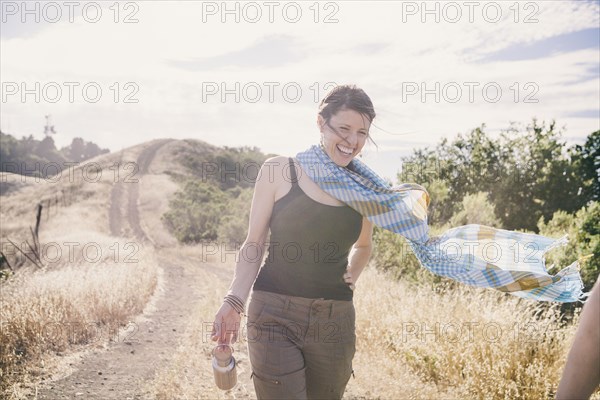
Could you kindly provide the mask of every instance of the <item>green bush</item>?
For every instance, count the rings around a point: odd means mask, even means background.
[[[171,176],[182,185],[183,189],[177,192],[174,199],[169,203],[169,211],[163,215],[163,219],[170,230],[179,241],[187,243],[194,243],[205,240],[221,240],[239,244],[244,241],[247,233],[250,209],[254,187],[260,167],[267,157],[254,147],[216,147],[200,140],[184,140],[185,144],[174,150],[173,155],[174,160],[185,167],[185,173],[172,172]]]
[[[554,212],[552,219],[546,223],[541,217],[538,226],[541,235],[552,237],[558,237],[568,234],[569,240],[568,244],[551,250],[546,256],[547,265],[555,264],[556,269],[566,267],[574,261],[588,255],[592,256],[580,262],[582,279],[586,290],[590,290],[600,273],[600,202],[593,201],[573,214],[569,214],[563,211]]]
[[[417,272],[421,267],[418,261],[412,252],[408,243],[404,238],[397,234],[379,227],[375,225],[373,234],[374,250],[372,258],[376,267],[381,270],[388,272],[398,279],[405,278],[415,282],[417,277]]]
[[[374,250],[372,256],[372,260],[376,268],[389,273],[398,280],[404,280],[418,286],[429,286],[436,291],[443,291],[457,283],[445,277],[434,274],[421,265],[411,248],[407,240],[400,235],[376,226],[375,225],[373,234]],[[430,227],[430,235],[434,236],[440,233],[445,228],[435,227]]]
[[[188,180],[185,184],[183,191],[176,192],[173,199],[169,203],[170,210],[163,215],[163,219],[166,225],[178,240],[185,243],[196,243],[202,240],[216,240],[218,237],[218,232],[220,221],[223,215],[228,208],[229,199],[219,188],[209,183],[204,183],[197,180]]]
[[[253,193],[253,189],[244,189],[234,188],[236,189],[229,192],[237,193],[236,197],[231,199],[228,207],[230,214],[224,215],[221,220],[218,231],[219,240],[224,240],[233,243],[241,244],[245,241],[248,229],[250,211]]]
[[[499,227],[502,224],[495,214],[495,208],[488,200],[488,194],[484,192],[478,192],[473,194],[467,194],[463,199],[459,211],[450,218],[449,226],[453,227],[470,224],[478,224],[495,227]]]
[[[196,178],[206,183],[212,183],[224,191],[238,187],[243,188],[253,188],[261,165],[268,157],[255,147],[217,147],[201,141],[187,140],[187,147],[183,148],[177,156],[177,160]]]
[[[375,226],[373,238],[375,245],[375,250],[373,254],[373,261],[377,269],[389,272],[398,279],[407,280],[414,284],[424,285],[430,285],[437,290],[443,290],[454,286],[457,282],[434,274],[422,266],[414,254],[408,242],[402,236]],[[430,225],[430,236],[435,236],[443,233],[450,228],[474,223],[498,227],[500,222],[495,215],[494,207],[488,200],[485,192],[466,195],[458,208],[457,212],[452,215],[450,222],[441,226]]]

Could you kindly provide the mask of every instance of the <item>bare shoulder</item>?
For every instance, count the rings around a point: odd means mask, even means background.
[[[267,178],[269,182],[277,184],[281,182],[284,170],[289,161],[288,157],[282,156],[275,156],[269,158],[265,160],[261,168],[262,169],[260,179]]]
[[[286,170],[289,164],[289,157],[283,156],[276,156],[266,159],[262,167],[261,177],[260,179],[268,180],[268,185],[273,188],[274,200],[281,198],[291,187],[289,180],[284,178],[290,173]]]
[[[264,163],[267,164],[275,166],[279,168],[280,168],[289,163],[289,157],[288,157],[280,155],[278,156],[271,157],[267,159],[266,159]]]

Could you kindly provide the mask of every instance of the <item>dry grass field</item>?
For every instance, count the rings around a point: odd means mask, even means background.
[[[44,269],[29,264],[0,286],[0,348],[2,396],[11,399],[129,398],[172,399],[255,399],[244,335],[234,348],[239,370],[238,384],[232,391],[220,392],[214,384],[209,352],[214,344],[208,340],[212,319],[229,284],[235,264],[231,251],[208,257],[203,246],[179,246],[161,224],[160,216],[167,208],[169,196],[178,188],[165,172],[173,168],[169,150],[183,145],[180,141],[156,140],[96,159],[104,173],[98,182],[64,179],[58,182],[26,182],[2,197],[0,239],[10,238],[19,243],[30,237],[29,227],[35,223],[34,209],[37,202],[64,192],[68,198],[41,214],[40,245],[48,245]],[[355,294],[357,337],[357,351],[354,361],[355,377],[350,379],[345,399],[546,399],[554,396],[578,318],[568,324],[560,321],[559,308],[504,295],[488,290],[463,287],[449,291],[397,281],[369,266],[359,280]],[[140,163],[139,183],[116,182],[110,168],[116,161]]]
[[[546,309],[538,303],[521,300],[490,291],[464,287],[447,294],[440,294],[426,287],[413,287],[402,282],[395,282],[373,268],[368,268],[361,277],[355,295],[357,314],[357,351],[354,361],[355,377],[350,379],[345,395],[347,399],[543,399],[553,398],[574,332],[574,325],[562,326],[558,318],[559,311],[556,306]],[[210,358],[213,344],[207,339],[213,314],[220,304],[220,297],[229,285],[215,274],[208,274],[200,289],[206,295],[191,312],[190,326],[171,363],[157,372],[152,391],[156,399],[220,399],[255,398],[250,376],[245,336],[234,347],[236,359],[240,361],[237,387],[227,393],[214,388]],[[220,263],[228,271],[233,271],[233,262]],[[593,399],[600,398],[597,392]]]

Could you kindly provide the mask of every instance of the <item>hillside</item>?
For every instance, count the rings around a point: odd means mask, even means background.
[[[91,278],[104,281],[87,282],[99,286],[106,285],[104,294],[115,298],[117,302],[107,301],[105,306],[111,308],[110,315],[95,315],[106,321],[85,318],[86,309],[100,306],[83,293],[74,297],[62,296],[60,309],[66,301],[82,303],[75,322],[74,315],[59,309],[47,317],[28,315],[30,319],[41,318],[37,334],[44,334],[48,325],[59,327],[60,336],[71,336],[74,326],[96,325],[100,334],[95,340],[66,340],[43,344],[47,351],[32,355],[23,384],[17,383],[7,391],[24,398],[36,391],[41,399],[70,398],[83,393],[88,398],[121,398],[127,391],[133,394],[147,391],[143,386],[166,363],[185,331],[189,309],[199,298],[200,277],[218,276],[224,282],[229,275],[224,268],[194,261],[194,248],[182,248],[163,226],[160,218],[167,208],[169,198],[178,187],[170,176],[185,176],[188,172],[173,160],[173,156],[190,146],[185,142],[165,139],[152,141],[128,148],[118,153],[97,156],[87,162],[101,166],[100,179],[84,179],[80,169],[73,169],[71,178],[65,174],[59,179],[39,179],[6,174],[6,180],[14,189],[2,197],[0,237],[6,253],[14,263],[19,254],[8,246],[7,238],[18,244],[31,239],[28,228],[35,224],[35,206],[39,201],[43,206],[39,237],[45,266],[41,271],[27,262],[2,288],[2,313],[16,332],[35,327],[35,321],[30,321],[30,326],[21,326],[22,314],[10,319],[10,312],[23,311],[32,301],[28,289],[43,291],[41,301],[75,285],[79,286]],[[85,247],[102,249],[101,261],[83,252]],[[129,291],[129,297],[125,299],[110,293],[110,286]],[[38,282],[51,277],[62,282],[50,288]],[[126,286],[125,281],[138,282],[148,287]],[[53,248],[61,248],[61,258],[50,253]],[[97,266],[114,272],[108,275],[96,270]],[[10,357],[0,358],[5,371]],[[87,271],[80,277],[73,269]],[[118,273],[115,267],[130,269]],[[119,298],[132,304],[118,304]],[[5,329],[3,335],[12,333]],[[138,378],[139,384],[131,385]],[[23,374],[19,368],[14,371]]]
[[[213,343],[208,340],[212,319],[229,284],[235,264],[235,251],[216,240],[181,244],[164,223],[169,204],[190,178],[201,178],[207,164],[227,160],[237,152],[194,140],[158,139],[88,160],[98,166],[97,177],[84,179],[80,168],[54,181],[6,175],[7,181],[14,180],[9,193],[1,196],[0,239],[5,246],[8,238],[19,244],[32,239],[28,228],[35,224],[35,204],[43,204],[39,235],[44,267],[40,269],[28,262],[1,286],[0,307],[3,317],[0,358],[3,376],[3,394],[8,398],[68,399],[179,398],[255,398],[244,335],[235,346],[239,384],[230,392],[221,392],[215,387],[209,358]],[[561,322],[558,307],[545,307],[491,291],[461,286],[445,292],[441,286],[413,285],[380,272],[368,265],[354,293],[357,312],[357,351],[354,363],[355,377],[349,381],[345,399],[438,398],[537,398],[550,396],[556,388],[575,326]],[[250,189],[217,174],[211,178],[223,194]],[[259,159],[266,156],[249,149],[238,156]],[[242,206],[232,212],[244,219]],[[8,259],[17,260],[14,251]]]

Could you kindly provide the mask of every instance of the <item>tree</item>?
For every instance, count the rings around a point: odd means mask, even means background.
[[[567,244],[551,251],[547,256],[548,264],[555,264],[557,268],[564,268],[575,260],[580,259],[581,274],[586,290],[590,290],[600,273],[600,202],[592,201],[574,213],[570,214],[561,210],[554,213],[552,217],[546,224],[541,218],[538,224],[541,235],[552,237],[559,237],[567,233],[569,240]],[[585,259],[581,258],[592,255]]]
[[[92,142],[86,142],[85,144],[85,148],[83,156],[83,159],[86,160],[94,157],[101,154],[107,153],[110,151],[107,149],[102,149],[96,144]]]
[[[57,152],[53,138],[48,135],[40,141],[34,139],[32,135],[24,136],[18,140],[11,135],[0,132],[0,170],[8,172],[39,176],[56,173],[64,167],[64,161],[74,161],[79,162],[99,154],[108,153],[109,149],[101,149],[95,144],[91,142],[86,142],[79,138],[73,139],[71,145],[63,148]]]
[[[55,144],[53,138],[49,136],[46,136],[39,144],[36,149],[36,153],[41,157],[48,157],[48,156],[52,157],[54,154],[52,153],[56,152],[56,149]]]
[[[518,132],[512,127],[501,135],[502,147],[509,154],[512,166],[507,166],[508,172],[498,183],[492,193],[492,199],[497,206],[497,210],[507,229],[522,229],[537,231],[537,222],[541,216],[546,220],[550,219],[555,211],[561,210],[573,212],[581,208],[588,201],[579,195],[579,179],[565,149],[565,142],[561,140],[562,132],[556,129],[554,120],[547,126],[543,121],[540,125],[535,118],[524,132]]]
[[[47,136],[39,142],[36,147],[35,153],[41,160],[40,164],[41,170],[43,175],[57,173],[64,167],[64,162],[67,161],[63,154],[57,151],[52,137]]]
[[[435,200],[435,223],[444,224],[456,213],[465,196],[479,192],[487,192],[503,228],[536,231],[539,218],[549,219],[556,210],[574,211],[582,207],[589,199],[579,190],[582,184],[578,167],[572,163],[565,149],[565,144],[553,120],[548,126],[534,119],[523,131],[513,124],[497,139],[493,139],[485,133],[485,124],[464,135],[460,134],[452,141],[445,138],[434,149],[414,150],[412,155],[403,159],[403,172],[398,177],[400,181],[410,180],[427,186],[439,179],[448,187],[442,199]],[[593,144],[587,146],[581,157],[581,168],[587,168],[588,174],[592,174],[589,163],[596,148]]]
[[[577,175],[581,178],[580,192],[578,192],[584,199],[589,200],[600,201],[600,130],[594,132],[587,137],[586,143],[583,146],[577,145],[568,150]]]
[[[68,149],[69,154],[69,158],[73,161],[79,162],[85,160],[85,148],[86,148],[84,140],[81,138],[77,137],[73,138],[72,142]]]
[[[4,167],[5,167],[7,163],[16,161],[17,157],[17,150],[18,142],[13,136],[4,133],[0,131],[0,164],[3,166],[2,171],[5,171]]]

